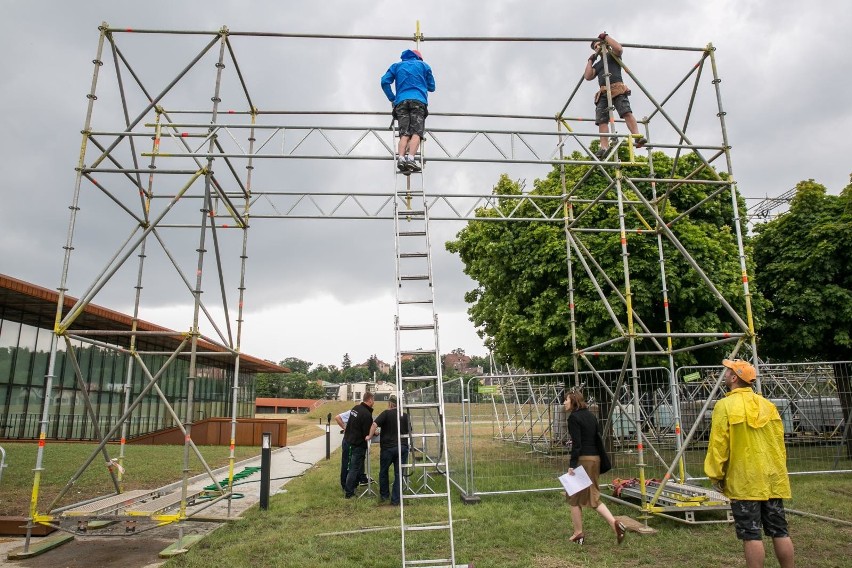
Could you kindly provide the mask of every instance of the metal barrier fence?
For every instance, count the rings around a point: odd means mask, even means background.
[[[462,385],[460,379],[445,382],[445,405],[450,472],[454,483],[466,497],[503,493],[562,490],[557,478],[568,469],[570,442],[563,405],[565,386],[574,387],[574,373],[479,376]],[[674,478],[702,479],[712,406],[724,394],[720,389],[712,401],[707,398],[722,370],[720,366],[678,368],[673,377],[666,368],[643,368],[638,371],[638,402],[631,381],[618,371],[599,371],[600,380],[591,372],[579,372],[579,380],[593,413],[601,416],[610,446],[613,470],[601,478],[602,483],[638,476],[637,425],[641,425],[645,478],[662,478],[675,458],[687,432],[698,422],[696,430],[683,455],[683,466],[674,468]],[[852,435],[849,417],[844,414],[852,407],[852,364],[846,362],[794,364],[769,364],[760,366],[761,393],[777,405],[785,427],[789,469],[790,473],[852,473]]]

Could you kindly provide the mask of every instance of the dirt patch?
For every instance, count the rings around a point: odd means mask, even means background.
[[[119,535],[116,528],[116,536],[92,536],[78,537],[74,540],[36,557],[24,560],[8,561],[4,556],[0,561],[0,566],[15,566],[21,568],[41,568],[45,566],[55,566],[65,568],[115,567],[128,568],[153,568],[161,565],[167,560],[159,558],[158,553],[177,540],[178,530],[176,526],[172,525],[154,529],[140,534],[129,536]],[[203,523],[186,523],[183,534],[207,534],[219,525]]]

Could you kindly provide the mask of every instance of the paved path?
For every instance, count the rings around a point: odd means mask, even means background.
[[[271,454],[270,495],[283,491],[283,486],[291,479],[300,475],[326,457],[326,439],[324,435],[296,445],[275,449]],[[259,503],[260,495],[260,471],[244,479],[245,484],[235,485],[234,492],[243,494],[244,498],[231,500],[231,516],[238,516],[243,511]],[[227,516],[228,505],[226,500],[222,500],[203,510],[203,516]],[[210,477],[206,473],[190,479],[189,488],[191,492],[212,484]],[[260,467],[261,459],[259,455],[258,457],[235,464],[234,473],[238,473],[246,467]],[[331,433],[331,453],[340,447],[342,439],[335,426]],[[227,480],[228,466],[213,471],[218,481]],[[162,488],[161,491],[179,491],[182,483],[179,481]],[[323,433],[326,426],[321,426]]]
[[[123,568],[155,568],[165,563],[157,555],[163,549],[177,539],[178,529],[177,525],[168,525],[137,535],[117,538],[113,536],[100,536],[82,537],[42,555],[24,561],[10,561],[6,559],[8,551],[23,546],[25,539],[14,537],[0,537],[0,566],[24,568],[50,566],[74,567],[105,566],[119,566]],[[296,445],[275,449],[272,453],[270,495],[287,490],[283,486],[292,479],[299,476],[326,457],[326,438],[324,434],[318,437]],[[235,486],[235,491],[242,494],[244,498],[231,500],[230,517],[239,517],[242,512],[260,503],[260,471],[242,480],[242,484]],[[184,534],[205,534],[222,525],[214,523],[189,521],[184,524]],[[226,499],[207,507],[200,514],[206,517],[224,517],[228,515],[228,504]],[[206,473],[190,479],[189,490],[200,489],[213,483]],[[262,458],[258,457],[235,464],[235,475],[246,467],[259,466]],[[335,427],[331,429],[331,453],[340,447],[342,438]],[[214,470],[217,481],[227,480],[228,466]],[[161,491],[179,491],[182,484],[181,480],[163,487]],[[123,533],[124,526],[120,522],[114,529]],[[191,514],[198,510],[200,505],[187,510]],[[340,456],[332,456],[332,462]]]

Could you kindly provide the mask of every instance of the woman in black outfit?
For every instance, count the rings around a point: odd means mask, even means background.
[[[619,544],[623,541],[626,530],[623,524],[616,520],[606,506],[600,500],[598,481],[600,466],[600,456],[597,449],[596,439],[599,433],[598,419],[589,411],[582,393],[575,391],[568,394],[565,401],[565,411],[569,412],[568,425],[572,443],[568,474],[574,476],[574,468],[582,465],[592,482],[591,486],[570,496],[571,516],[574,532],[569,540],[580,545],[584,543],[584,536],[582,520],[582,507],[591,507],[606,520],[615,533]]]

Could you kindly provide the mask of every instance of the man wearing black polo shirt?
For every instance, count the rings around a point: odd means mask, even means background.
[[[349,466],[344,489],[346,499],[350,498],[354,495],[360,475],[363,473],[365,456],[368,449],[368,441],[371,437],[370,433],[373,422],[372,413],[374,402],[374,395],[370,392],[365,392],[360,404],[352,408],[343,439],[349,444]]]

